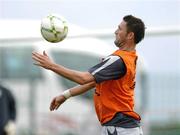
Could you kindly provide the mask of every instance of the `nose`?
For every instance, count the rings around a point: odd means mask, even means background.
[[[118,34],[118,30],[115,30],[114,34]]]

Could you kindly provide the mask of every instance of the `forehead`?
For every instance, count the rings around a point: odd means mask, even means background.
[[[126,27],[126,23],[123,19],[120,24],[118,26],[121,28],[125,28],[126,30],[127,25]]]

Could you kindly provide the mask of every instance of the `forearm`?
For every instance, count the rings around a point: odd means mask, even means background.
[[[86,72],[82,72],[69,69],[57,64],[53,64],[50,69],[52,71],[66,78],[79,84],[85,84],[90,82],[94,80],[94,78],[89,74],[91,73]]]
[[[84,84],[88,83],[92,81],[94,81],[94,77],[88,72],[81,72],[69,69],[55,63],[51,61],[49,57],[48,56],[45,51],[43,51],[43,55],[35,52],[32,53],[32,58],[36,61],[35,65],[40,66],[46,69],[48,69],[68,79],[75,82],[80,84]]]
[[[56,110],[58,109],[60,105],[66,101],[66,100],[72,96],[76,96],[81,94],[89,90],[94,87],[95,87],[95,81],[92,81],[92,82],[82,85],[77,86],[72,88],[65,91],[61,94],[60,95],[55,97],[52,101],[50,105],[50,109],[51,111]]]
[[[70,89],[69,88],[71,95],[72,96],[76,96],[82,94],[95,87],[95,82],[93,81],[91,82],[83,85],[79,85]]]

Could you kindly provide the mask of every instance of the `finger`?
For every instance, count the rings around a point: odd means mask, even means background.
[[[51,105],[50,107],[50,111],[53,111],[55,107],[55,105]]]
[[[44,62],[43,61],[42,58],[36,57],[37,56],[32,56],[32,59],[39,62],[40,63]]]
[[[53,109],[52,105],[50,105],[49,110],[52,111],[53,111]]]
[[[55,100],[53,99],[50,104],[50,109],[54,106]]]
[[[43,54],[44,56],[48,56],[45,51],[44,49]]]
[[[51,109],[51,111],[55,110],[55,108],[59,105],[57,104],[53,104],[50,109]]]
[[[54,106],[52,106],[54,105],[50,106],[50,111],[53,111],[54,110]]]
[[[33,63],[33,65],[42,67],[44,66],[40,63]]]
[[[36,58],[41,59],[41,58],[38,54],[34,53],[32,53],[32,58],[34,59],[38,59]]]
[[[32,55],[37,56],[41,55],[40,54],[36,52],[32,52]]]
[[[56,111],[59,107],[61,105],[59,104],[58,104],[55,108]]]
[[[53,111],[55,107],[54,108],[54,104],[51,104],[50,107],[50,111]]]
[[[32,55],[34,57],[38,57],[36,58],[43,59],[44,57],[45,56],[38,53],[34,52],[33,52]]]
[[[44,67],[42,66],[44,65],[39,62],[33,62],[33,65],[38,66]]]
[[[54,110],[55,106],[55,99],[53,99],[50,105],[50,109],[51,111]]]

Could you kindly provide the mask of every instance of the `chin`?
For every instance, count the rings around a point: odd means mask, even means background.
[[[115,39],[114,44],[117,45],[118,45],[118,43]]]
[[[114,43],[116,46],[117,47],[119,47],[119,45],[115,40]]]

